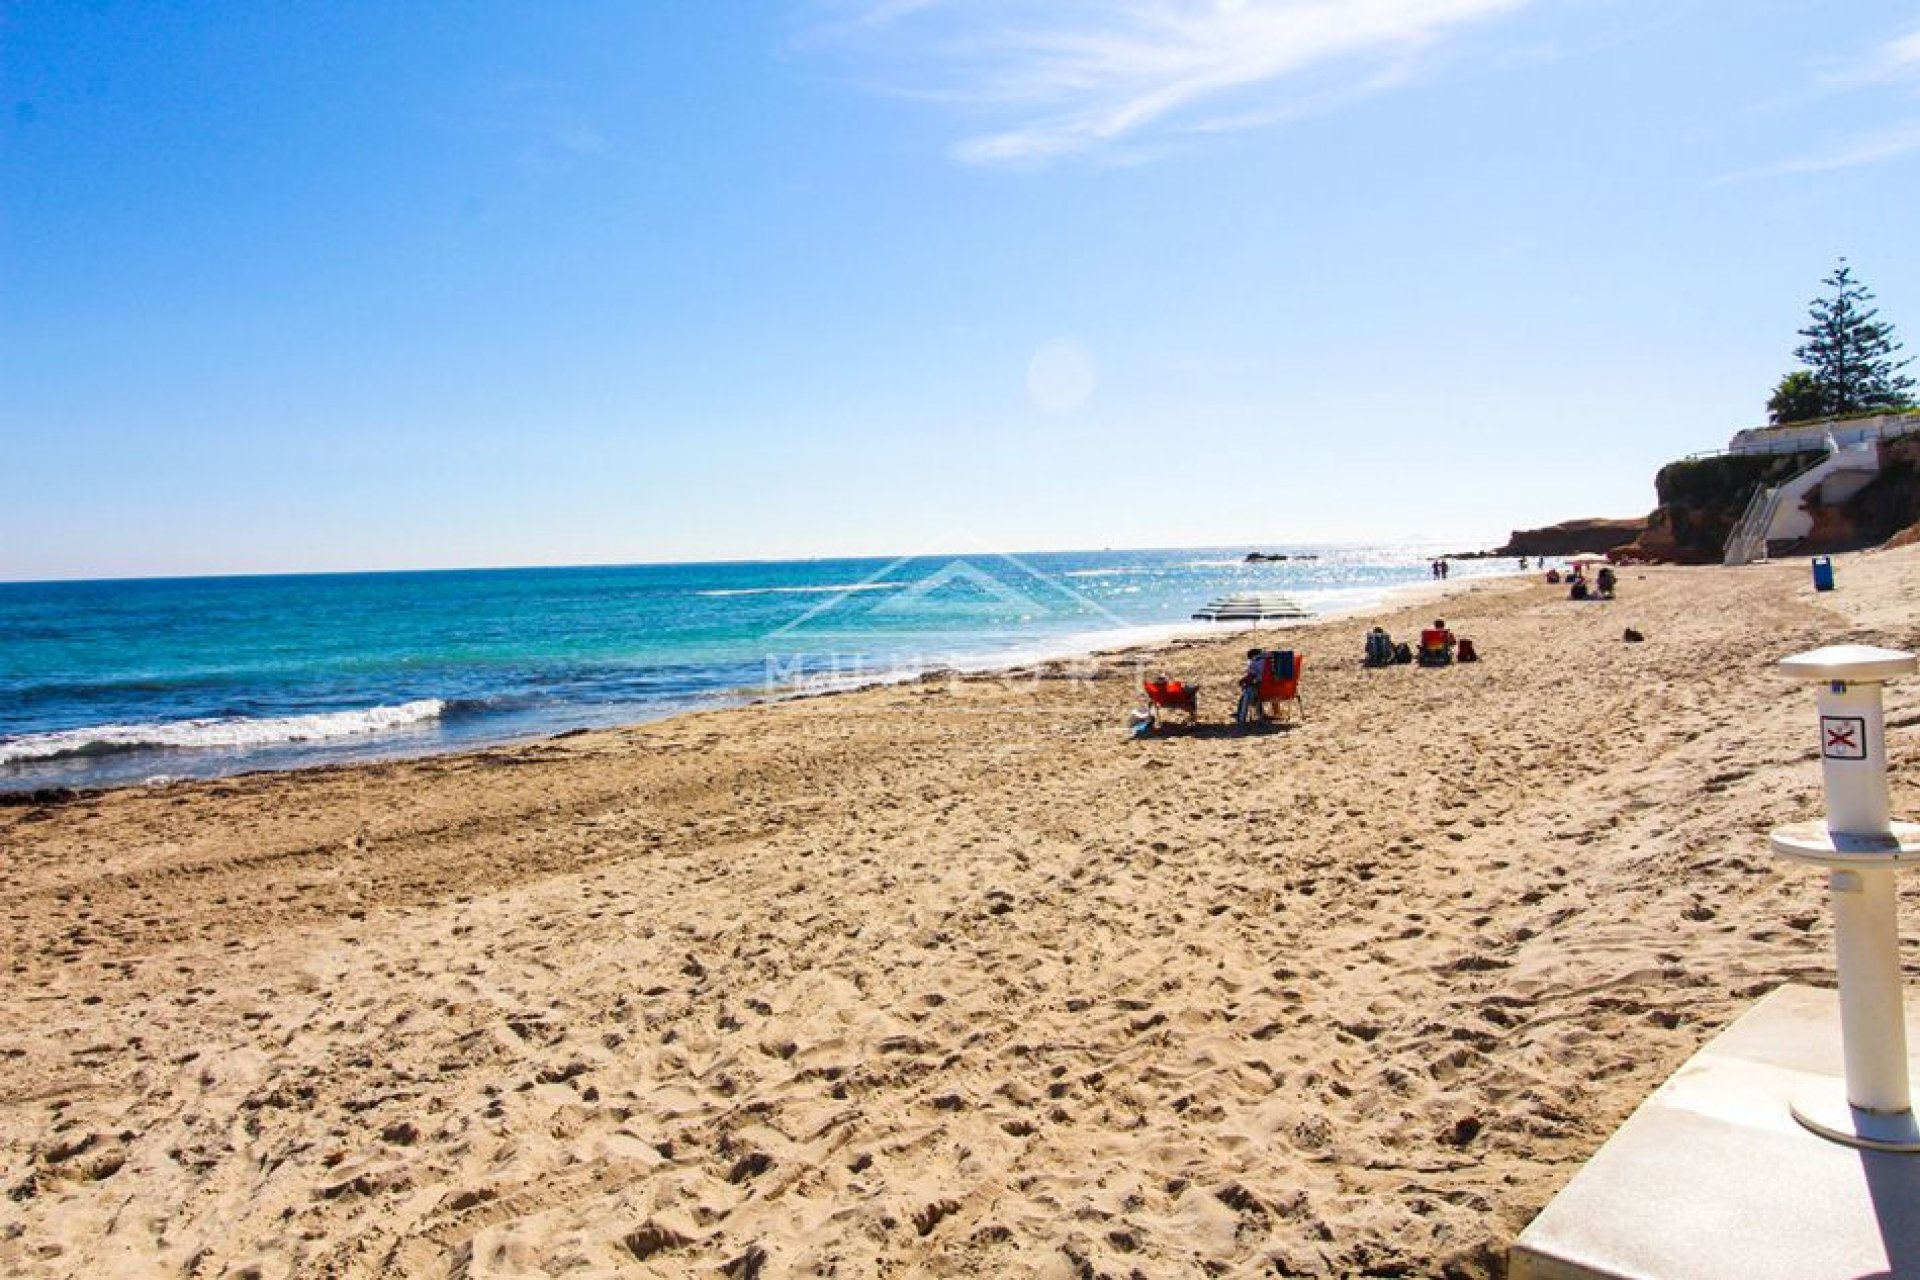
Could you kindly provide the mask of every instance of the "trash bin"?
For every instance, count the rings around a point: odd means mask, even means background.
[[[1830,557],[1824,556],[1812,557],[1812,573],[1815,590],[1821,592],[1834,590],[1834,576]]]

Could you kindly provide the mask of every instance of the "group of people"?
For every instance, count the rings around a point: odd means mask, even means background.
[[[1602,565],[1598,570],[1592,583],[1588,583],[1581,568],[1576,567],[1570,577],[1569,598],[1576,600],[1598,599],[1609,600],[1615,598],[1616,576],[1611,566]]]
[[[1477,662],[1477,652],[1471,640],[1457,637],[1443,619],[1435,619],[1432,626],[1422,630],[1418,654],[1406,643],[1395,643],[1385,629],[1377,625],[1371,628],[1366,637],[1364,664],[1373,667],[1417,662],[1420,666],[1444,666],[1456,662]]]
[[[1298,700],[1298,684],[1304,659],[1295,650],[1267,650],[1257,647],[1246,650],[1246,667],[1239,680],[1239,695],[1233,721],[1243,727],[1282,718]],[[1366,635],[1365,664],[1370,667],[1410,663],[1426,666],[1440,666],[1478,661],[1473,641],[1456,636],[1443,619],[1435,619],[1432,626],[1422,630],[1418,652],[1406,643],[1395,643],[1382,626],[1373,626]],[[1149,705],[1133,714],[1134,735],[1149,736],[1158,726],[1158,710],[1182,710],[1192,722],[1198,715],[1197,687],[1162,675],[1143,682]]]
[[[1445,580],[1449,575],[1450,570],[1448,561],[1444,558],[1438,558],[1433,560],[1430,566],[1432,577],[1437,580]]]
[[[1570,599],[1579,600],[1599,599],[1610,600],[1614,598],[1617,581],[1617,577],[1611,565],[1601,565],[1590,582],[1586,576],[1584,566],[1576,564],[1566,576]],[[1559,584],[1563,579],[1558,569],[1547,570],[1546,581],[1550,584]]]

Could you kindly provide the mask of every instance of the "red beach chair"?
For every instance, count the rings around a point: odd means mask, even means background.
[[[1304,663],[1304,654],[1283,650],[1267,652],[1256,696],[1269,717],[1285,721],[1289,718],[1293,709],[1297,707],[1304,722],[1304,704],[1299,695],[1299,682]]]
[[[1158,715],[1164,711],[1180,711],[1185,712],[1189,725],[1197,720],[1197,685],[1191,685],[1175,680],[1161,678],[1145,680],[1143,687],[1148,699],[1148,724],[1150,728],[1158,728]]]

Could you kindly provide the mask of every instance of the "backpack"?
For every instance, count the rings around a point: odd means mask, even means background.
[[[1393,652],[1393,664],[1411,664],[1413,660],[1413,654],[1410,644],[1403,642],[1394,645]]]

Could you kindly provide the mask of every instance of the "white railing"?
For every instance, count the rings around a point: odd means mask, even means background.
[[[1731,567],[1767,560],[1768,536],[1773,526],[1783,494],[1798,481],[1812,472],[1827,465],[1836,455],[1828,454],[1776,485],[1763,487],[1756,491],[1725,545],[1723,552],[1723,564]]]
[[[1764,486],[1756,490],[1724,548],[1723,564],[1729,566],[1746,565],[1766,558],[1766,531],[1770,526],[1779,499],[1780,486]]]
[[[1738,454],[1764,454],[1798,452],[1822,447],[1829,435],[1842,446],[1891,440],[1920,430],[1920,412],[1891,410],[1882,413],[1857,415],[1853,417],[1813,420],[1777,426],[1742,429],[1732,437],[1727,452]]]

